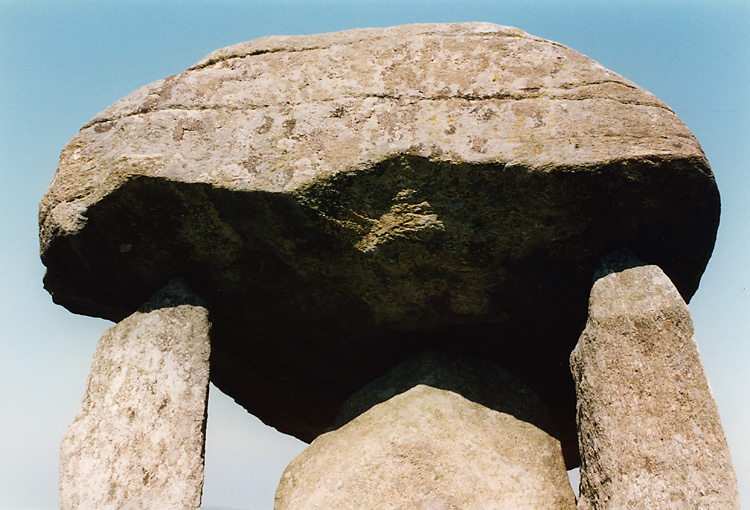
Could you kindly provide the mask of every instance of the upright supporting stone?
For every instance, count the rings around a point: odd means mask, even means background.
[[[701,365],[688,308],[668,277],[656,266],[645,265],[628,252],[619,252],[603,260],[591,293],[587,325],[571,356],[571,367],[577,387],[577,413],[581,459],[579,509],[739,509],[736,480],[717,410]]]
[[[60,504],[62,509],[199,509],[203,482],[204,439],[210,352],[208,311],[182,280],[173,280],[153,297],[138,311],[104,333],[97,346],[84,400],[62,443],[61,452]]]
[[[560,445],[545,406],[533,392],[507,372],[489,363],[461,361],[429,354],[399,367],[370,385],[350,400],[345,416],[364,412],[336,430],[320,436],[286,468],[276,495],[275,510],[301,510],[386,509],[396,510],[501,509],[575,509],[575,498],[567,478]]]

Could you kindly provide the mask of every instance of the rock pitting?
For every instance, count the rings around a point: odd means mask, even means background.
[[[322,35],[265,38],[219,50],[186,71],[137,90],[90,120],[63,151],[58,171],[40,206],[41,257],[47,268],[44,284],[56,301],[72,311],[121,321],[173,277],[185,278],[211,312],[211,380],[260,420],[309,442],[330,428],[345,401],[369,382],[421,351],[437,349],[459,357],[476,357],[506,369],[532,389],[549,408],[569,468],[579,464],[574,387],[566,361],[584,325],[592,276],[603,255],[624,247],[663,270],[686,302],[694,294],[713,247],[719,216],[719,196],[711,170],[697,140],[667,106],[651,94],[577,52],[513,28],[483,22],[354,30]]]

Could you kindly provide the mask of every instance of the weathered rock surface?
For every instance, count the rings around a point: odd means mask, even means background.
[[[105,332],[97,346],[82,407],[61,444],[60,505],[62,509],[199,509],[203,483],[204,438],[209,371],[208,313],[184,283],[176,280],[157,293],[140,310]]]
[[[447,347],[507,366],[548,402],[567,444],[575,444],[574,392],[566,361],[584,322],[591,276],[602,255],[618,247],[631,246],[644,260],[661,265],[687,300],[695,290],[713,246],[720,204],[713,176],[697,141],[669,108],[648,92],[570,49],[511,28],[482,23],[407,26],[311,36],[265,38],[218,51],[185,72],[144,87],[98,115],[64,148],[57,174],[40,207],[41,254],[47,269],[45,284],[55,300],[73,311],[118,320],[130,314],[173,275],[183,275],[208,303],[214,317],[212,379],[223,390],[271,426],[309,441],[328,427],[345,399],[371,379],[424,348]]]
[[[528,387],[504,370],[486,363],[427,355],[398,367],[372,384],[354,399],[353,407],[386,398],[338,429],[320,436],[286,468],[277,491],[275,510],[443,509],[575,509],[575,497],[568,481],[559,440],[544,429],[555,430],[545,405]],[[402,394],[387,396],[402,389]]]
[[[587,326],[571,356],[571,367],[577,384],[579,436],[581,456],[579,508],[718,509],[739,508],[736,480],[718,412],[701,365],[688,308],[669,279],[658,267],[645,265],[630,254],[621,252],[603,262],[591,293]]]

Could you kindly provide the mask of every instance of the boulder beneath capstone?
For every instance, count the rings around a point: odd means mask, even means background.
[[[506,371],[489,363],[424,352],[374,381],[346,403],[358,415],[339,428],[320,436],[285,469],[276,494],[275,510],[382,509],[443,509],[458,508],[492,510],[509,509],[576,509],[575,497],[568,480],[559,439],[545,404],[525,385]]]
[[[584,323],[591,277],[602,255],[625,245],[646,261],[663,267],[686,301],[693,295],[712,249],[719,216],[719,198],[712,173],[696,139],[664,103],[638,86],[573,50],[513,28],[481,23],[370,28],[313,36],[265,38],[219,50],[186,71],[137,90],[90,120],[63,151],[58,171],[40,206],[41,257],[47,268],[44,284],[56,302],[75,312],[117,320],[127,317],[172,276],[183,276],[205,300],[212,313],[212,381],[252,413],[282,431],[310,441],[328,428],[345,400],[366,383],[425,347],[493,360],[518,376],[546,401],[561,432],[569,466],[577,464],[573,385],[566,361]]]

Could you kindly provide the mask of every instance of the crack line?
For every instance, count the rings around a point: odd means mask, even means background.
[[[284,52],[293,53],[299,52],[330,49],[336,46],[351,46],[366,41],[377,41],[385,39],[391,39],[391,35],[382,35],[373,37],[364,37],[349,41],[334,42],[328,45],[321,45],[305,46],[297,48],[289,47],[264,48],[241,53],[230,53],[223,55],[218,55],[205,61],[201,61],[190,67],[186,71],[194,71],[206,68],[227,60],[238,59],[272,53]],[[463,33],[460,34],[456,33],[448,34],[437,31],[428,31],[413,35],[423,36],[460,37],[471,37],[486,38],[490,36],[527,39],[556,46],[565,48],[563,44],[537,37],[527,33],[513,33],[500,31],[494,32],[479,32],[467,34]],[[292,36],[296,38],[303,38],[307,36]]]
[[[213,110],[236,111],[251,111],[279,106],[286,106],[293,107],[305,104],[320,103],[358,99],[376,98],[394,101],[403,101],[413,104],[424,101],[439,101],[460,100],[469,102],[476,101],[524,101],[540,99],[555,101],[574,101],[597,100],[612,101],[620,104],[658,108],[674,113],[670,108],[662,104],[606,97],[571,97],[564,94],[523,94],[512,92],[505,92],[496,94],[480,95],[463,94],[451,95],[438,95],[429,97],[413,95],[402,95],[382,93],[364,94],[351,94],[335,98],[326,98],[309,101],[284,102],[269,104],[250,104],[241,106],[225,105],[195,105],[191,106],[176,104],[155,108],[140,108],[124,115],[93,119],[84,125],[81,130],[89,128],[98,124],[119,120],[124,118],[165,111],[192,111]],[[606,80],[602,82],[581,85],[580,87],[609,82],[620,84],[629,88],[633,87],[614,80]],[[580,86],[570,88],[558,87],[563,90],[571,90]]]

